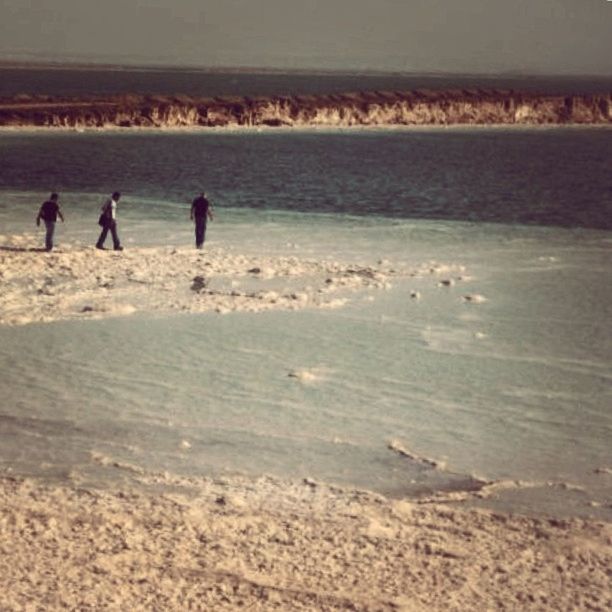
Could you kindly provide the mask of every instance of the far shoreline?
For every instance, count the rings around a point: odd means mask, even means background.
[[[364,133],[387,133],[436,132],[455,131],[459,132],[478,131],[510,131],[514,132],[529,131],[590,130],[596,131],[612,129],[612,123],[590,124],[577,123],[555,124],[511,124],[497,123],[495,124],[439,124],[425,125],[421,124],[403,125],[358,125],[344,126],[322,125],[287,126],[246,126],[240,125],[208,127],[204,126],[172,126],[168,127],[136,126],[123,127],[117,126],[79,128],[66,126],[0,126],[0,135],[14,134],[19,135],[64,134],[95,135],[140,134],[144,135],[179,134],[209,135],[230,134],[264,134],[315,133],[319,134]]]
[[[553,95],[501,89],[450,89],[444,90],[414,89],[410,90],[367,90],[330,94],[273,95],[259,96],[229,95],[224,96],[156,95],[135,94],[96,96],[17,95],[0,99],[0,127],[88,128],[231,128],[248,127],[258,129],[271,128],[324,128],[429,126],[520,125],[612,125],[612,94]]]

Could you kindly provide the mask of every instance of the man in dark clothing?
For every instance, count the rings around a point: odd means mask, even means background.
[[[121,245],[117,230],[116,216],[117,204],[121,196],[120,192],[114,192],[108,200],[107,199],[101,209],[102,213],[100,216],[99,223],[103,228],[96,244],[96,248],[104,250],[104,243],[110,229],[113,242],[113,248],[117,251],[121,251],[124,249]]]
[[[37,226],[40,226],[40,220],[43,219],[46,227],[45,247],[47,251],[51,251],[53,247],[53,240],[56,222],[58,215],[63,223],[64,219],[58,203],[58,193],[52,193],[49,199],[42,204],[36,219]]]
[[[195,221],[195,234],[196,248],[201,249],[203,246],[205,238],[207,219],[213,220],[212,206],[207,198],[205,193],[203,191],[198,197],[193,200],[191,208],[190,218]]]

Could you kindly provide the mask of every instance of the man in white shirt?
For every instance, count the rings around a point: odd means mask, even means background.
[[[96,244],[96,248],[104,250],[104,245],[107,235],[110,229],[112,237],[114,249],[119,251],[123,250],[119,238],[117,231],[116,214],[117,204],[121,196],[120,192],[114,192],[109,200],[107,200],[102,207],[102,213],[100,216],[99,223],[102,227],[102,231]]]

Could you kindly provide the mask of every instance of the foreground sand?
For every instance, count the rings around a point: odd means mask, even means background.
[[[336,489],[312,482],[285,483],[266,478],[258,480],[202,480],[188,488],[177,487],[171,492],[107,492],[43,486],[32,481],[6,478],[0,480],[0,589],[2,610],[106,609],[111,610],[233,610],[242,608],[261,610],[603,610],[612,607],[611,579],[612,557],[612,525],[603,523],[511,517],[480,510],[467,510],[390,500],[374,494]]]

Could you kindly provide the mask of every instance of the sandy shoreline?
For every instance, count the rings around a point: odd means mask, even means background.
[[[3,290],[0,296],[0,324],[17,325],[72,319],[89,320],[142,313],[257,312],[272,310],[294,310],[306,308],[339,308],[357,295],[391,288],[393,279],[424,276],[432,277],[432,284],[443,283],[453,284],[466,276],[462,265],[427,262],[414,266],[394,265],[385,261],[372,265],[291,257],[249,256],[217,248],[208,248],[202,251],[184,247],[161,247],[131,248],[122,252],[100,251],[91,246],[64,244],[50,253],[43,251],[33,236],[23,235],[0,239],[0,280]]]
[[[542,132],[554,130],[586,130],[599,131],[612,129],[612,124],[586,124],[576,123],[554,124],[514,124],[485,123],[479,124],[373,125],[361,125],[343,126],[321,125],[294,126],[289,130],[285,127],[265,126],[229,126],[223,127],[177,126],[151,127],[141,126],[120,127],[116,126],[95,127],[91,126],[84,127],[58,126],[51,127],[39,126],[0,126],[0,135],[8,135],[77,134],[107,135],[126,134],[156,135],[165,134],[196,134],[200,135],[239,134],[272,134],[287,133],[323,134],[332,133],[344,134],[367,133],[430,133],[443,132],[447,133],[504,131],[505,132]]]
[[[372,493],[330,487],[309,481],[294,483],[264,478],[254,481],[240,479],[202,480],[192,488],[163,493],[97,491],[39,484],[32,480],[0,478],[0,589],[3,594],[3,610],[49,609],[174,609],[232,610],[244,607],[257,610],[419,610],[549,609],[604,610],[611,606],[612,525],[580,520],[537,519],[391,500]]]
[[[0,478],[0,610],[235,610],[243,607],[255,610],[608,610],[612,605],[612,524],[595,520],[523,517],[489,510],[460,508],[435,496],[418,500],[392,499],[373,493],[306,480],[297,482],[268,477],[192,478],[145,472],[96,453],[92,463],[126,470],[135,480],[95,490],[76,474],[70,485],[11,476],[10,467]],[[135,313],[248,312],[338,307],[357,299],[376,299],[377,293],[413,276],[444,292],[453,284],[461,291],[445,293],[445,299],[478,302],[480,284],[458,263],[425,262],[417,264],[338,262],[296,257],[254,257],[215,247],[200,253],[191,248],[153,247],[128,249],[122,253],[102,252],[81,244],[63,244],[53,253],[40,252],[40,237],[31,234],[0,238],[0,324],[15,325],[124,316]],[[388,450],[441,470],[437,461],[418,456],[394,441]],[[483,494],[507,485],[493,482],[480,489]]]

